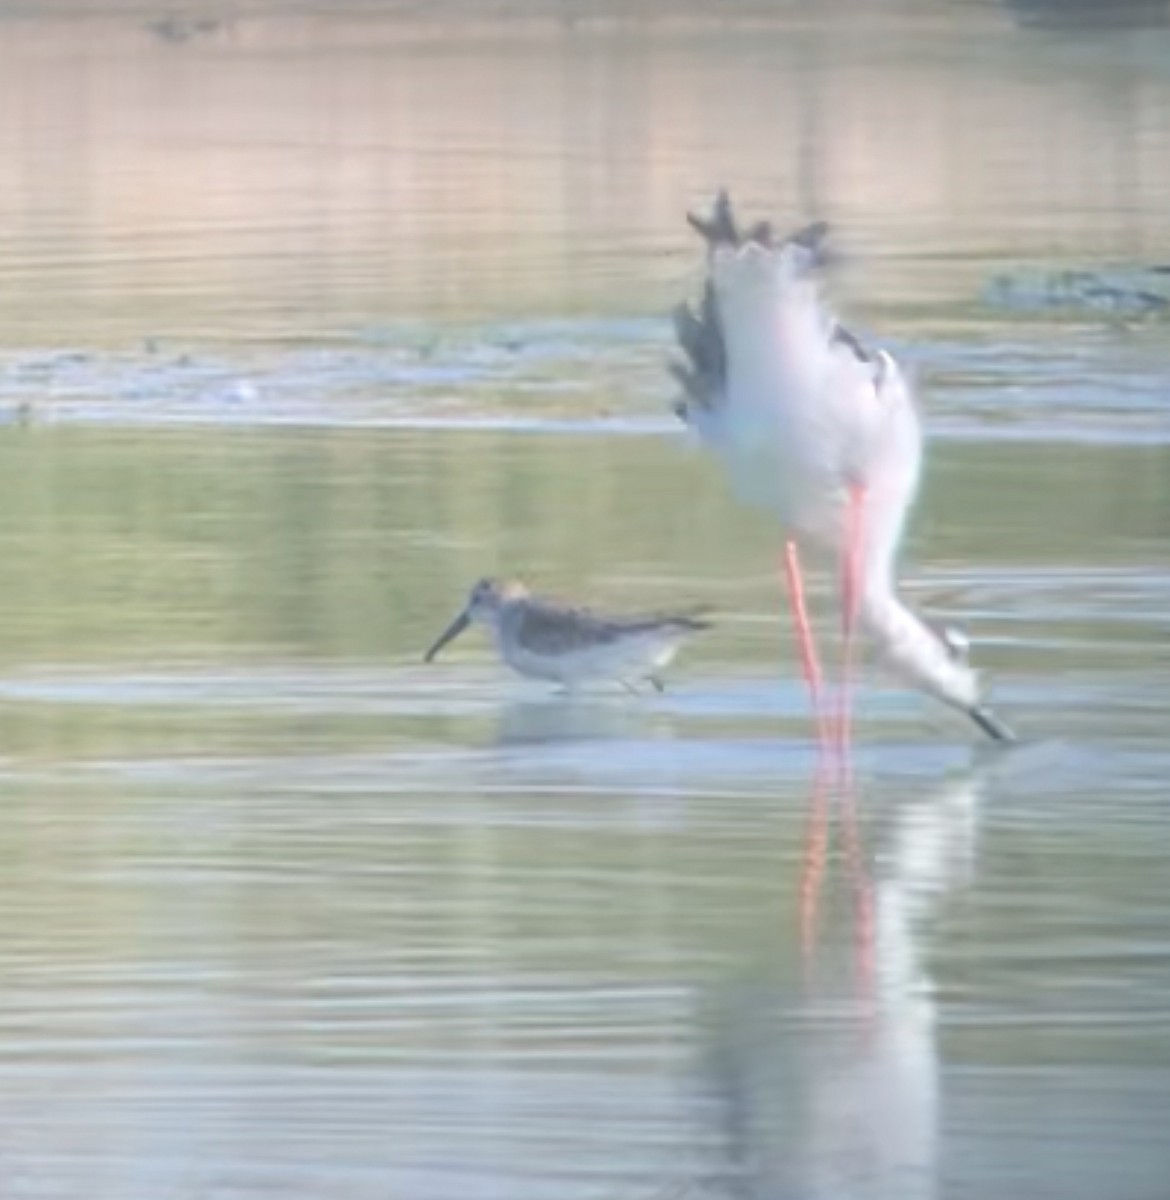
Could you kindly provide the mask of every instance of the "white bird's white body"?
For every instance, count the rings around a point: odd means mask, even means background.
[[[903,518],[917,488],[922,454],[922,432],[909,390],[894,360],[882,350],[870,361],[861,361],[847,343],[833,340],[834,324],[822,306],[812,281],[799,275],[808,252],[793,244],[773,253],[751,242],[738,249],[718,248],[712,260],[712,275],[720,312],[729,369],[722,403],[697,424],[698,433],[721,458],[741,499],[777,514],[786,528],[811,548],[840,554],[849,484],[861,484],[868,492],[870,538],[888,524],[895,546]]]

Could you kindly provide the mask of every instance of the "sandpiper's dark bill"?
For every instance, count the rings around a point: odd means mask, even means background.
[[[459,636],[471,623],[471,617],[465,608],[451,623],[438,638],[425,655],[424,662],[431,662],[442,648]]]

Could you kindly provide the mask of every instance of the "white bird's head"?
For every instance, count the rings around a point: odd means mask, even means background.
[[[953,627],[944,627],[920,618],[890,593],[869,597],[860,615],[874,639],[879,655],[892,670],[917,687],[965,714],[989,737],[1000,742],[1014,741],[1015,737],[987,705],[979,673],[969,665],[970,643],[965,633]]]

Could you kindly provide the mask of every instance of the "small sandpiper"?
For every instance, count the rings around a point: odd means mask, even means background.
[[[711,625],[698,616],[698,611],[612,617],[534,597],[521,582],[482,579],[474,587],[464,608],[426,654],[425,661],[431,662],[442,648],[475,622],[489,627],[503,661],[521,675],[559,682],[569,691],[588,681],[614,681],[635,692],[637,683],[647,681],[660,691],[664,688],[659,672],[671,662],[684,638]]]

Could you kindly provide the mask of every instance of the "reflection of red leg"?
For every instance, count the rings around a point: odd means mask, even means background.
[[[797,546],[791,539],[785,546],[785,571],[793,620],[797,634],[803,674],[809,693],[818,733],[818,738],[821,749],[827,748],[830,740],[829,722],[823,703],[823,679],[806,606],[802,574]]]
[[[852,886],[855,911],[857,950],[857,970],[864,996],[870,993],[874,968],[874,918],[872,889],[859,828],[854,780],[846,765],[842,771],[840,798],[842,841],[848,872]]]
[[[827,794],[829,777],[823,754],[819,759],[809,811],[800,885],[800,916],[802,948],[806,958],[811,958],[815,942],[819,899],[824,874],[828,833],[827,810]]]

